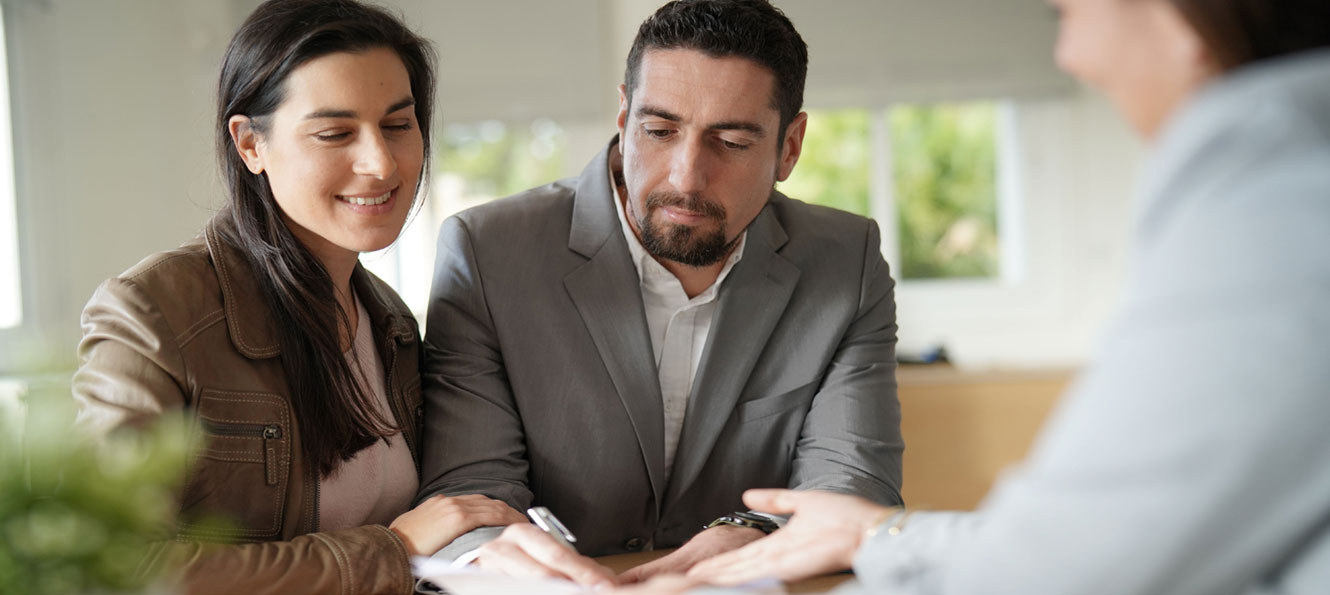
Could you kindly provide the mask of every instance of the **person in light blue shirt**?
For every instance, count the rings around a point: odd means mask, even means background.
[[[1153,143],[1134,240],[1134,264],[1124,300],[1091,362],[1048,421],[1027,460],[1003,476],[976,513],[917,512],[879,506],[850,496],[811,492],[749,491],[744,501],[754,509],[794,515],[783,530],[693,568],[688,577],[729,584],[769,575],[791,580],[853,566],[858,590],[899,594],[1043,593],[1094,594],[1330,593],[1330,51],[1330,3],[1325,0],[1054,0],[1063,24],[1056,57],[1063,68],[1106,94],[1137,131]]]

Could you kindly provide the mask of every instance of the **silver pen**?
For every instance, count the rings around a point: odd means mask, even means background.
[[[575,543],[577,538],[559,520],[549,509],[543,506],[536,506],[528,509],[527,514],[539,528],[549,534],[557,541],[566,547],[576,551]]]

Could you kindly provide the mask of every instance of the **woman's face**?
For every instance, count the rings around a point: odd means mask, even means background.
[[[1153,137],[1167,117],[1193,92],[1217,73],[1218,69],[1201,39],[1172,4],[1165,0],[1049,0],[1060,15],[1060,33],[1055,58],[1062,69],[1106,94],[1138,132],[1147,137]]]
[[[313,59],[291,72],[285,82],[285,99],[267,119],[265,130],[257,135],[247,128],[248,119],[237,115],[230,124],[234,139],[251,172],[266,174],[273,194],[292,233],[326,265],[332,259],[356,258],[357,253],[382,249],[396,240],[408,216],[421,170],[424,151],[407,70],[396,52],[383,47],[356,53],[339,52]]]

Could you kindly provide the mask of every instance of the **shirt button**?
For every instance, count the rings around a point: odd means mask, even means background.
[[[624,544],[625,549],[632,551],[640,551],[644,544],[644,540],[640,538],[635,537],[627,540]]]

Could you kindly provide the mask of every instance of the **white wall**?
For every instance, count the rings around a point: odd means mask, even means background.
[[[212,95],[218,61],[230,34],[256,0],[4,0],[11,7],[8,27],[13,77],[20,231],[27,326],[0,334],[0,371],[73,368],[79,311],[97,284],[152,252],[173,247],[195,234],[221,198],[212,155]],[[898,291],[903,347],[944,341],[962,363],[977,365],[1065,365],[1082,361],[1120,283],[1132,173],[1139,150],[1103,102],[1076,91],[1052,99],[1021,102],[1017,114],[1028,194],[1022,221],[1027,232],[1028,270],[1024,280],[1011,287],[959,287],[908,283]],[[612,129],[615,89],[636,24],[658,4],[655,0],[578,0],[577,9],[597,17],[577,31],[544,26],[492,24],[513,11],[512,3],[400,0],[396,4],[423,34],[441,40],[445,73],[454,67],[483,87],[487,72],[511,87],[565,62],[567,72],[579,72],[560,102],[586,92],[587,111],[570,128],[570,171],[576,172]],[[520,37],[551,34],[596,39],[575,43],[567,60],[557,60],[561,45],[547,43],[536,74],[510,70],[528,54],[498,50]],[[458,99],[438,115],[444,121],[476,116],[475,106]],[[539,92],[507,104],[540,116]],[[481,30],[468,44],[494,43],[492,49],[457,43],[458,31]],[[837,33],[807,30],[810,40]]]

